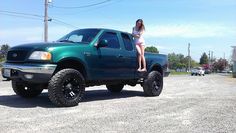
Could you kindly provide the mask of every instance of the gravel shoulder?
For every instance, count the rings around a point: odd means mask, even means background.
[[[86,94],[84,100],[77,107],[63,108],[57,108],[50,102],[47,95],[47,91],[44,91],[39,97],[31,99],[24,99],[19,97],[14,94],[8,81],[4,82],[0,81],[0,124],[1,132],[87,132],[113,132],[162,132],[221,132],[236,132],[236,80],[228,76],[227,75],[207,75],[203,77],[183,75],[179,76],[171,76],[164,79],[164,88],[162,94],[158,97],[144,97],[142,88],[138,85],[135,87],[125,86],[125,90],[118,94],[112,94],[107,91],[105,86],[100,86],[87,88]]]

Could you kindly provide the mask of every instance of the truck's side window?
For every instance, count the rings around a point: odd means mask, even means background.
[[[111,48],[120,48],[120,46],[118,38],[116,33],[110,32],[106,32],[101,36],[100,40],[103,40],[104,39],[108,41],[108,46],[106,47]]]
[[[121,33],[122,39],[124,43],[125,49],[129,51],[132,51],[133,49],[132,41],[128,35],[124,33]]]

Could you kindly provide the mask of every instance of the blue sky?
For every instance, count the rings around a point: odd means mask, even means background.
[[[117,29],[130,32],[135,23],[138,18],[142,18],[144,20],[146,27],[145,38],[147,45],[155,45],[161,53],[167,54],[173,52],[187,55],[187,44],[191,42],[191,55],[197,62],[203,52],[214,51],[214,56],[217,58],[223,57],[224,53],[227,59],[230,58],[232,51],[231,46],[236,45],[236,0],[112,0],[100,5],[86,8],[64,9],[60,8],[56,8],[56,6],[70,7],[82,6],[101,2],[105,0],[53,0],[49,9],[49,16],[54,19],[60,20],[71,25],[67,25],[53,20],[49,24],[49,40],[51,41],[56,40],[67,33],[77,28],[97,27]],[[32,19],[6,15],[0,12],[0,44],[7,43],[12,46],[24,43],[37,42],[43,41],[43,20],[35,19],[35,17]],[[43,15],[44,11],[44,0],[9,0],[7,1],[2,1],[0,5],[0,10],[19,12],[34,14]]]

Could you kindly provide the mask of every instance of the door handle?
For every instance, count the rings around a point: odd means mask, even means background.
[[[119,58],[123,58],[125,56],[121,55],[116,56]]]

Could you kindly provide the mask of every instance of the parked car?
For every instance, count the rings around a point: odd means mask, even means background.
[[[232,70],[228,69],[227,69],[220,71],[220,73],[232,73]]]
[[[209,69],[205,69],[205,74],[211,74],[211,70]]]
[[[191,74],[192,76],[194,75],[198,76],[197,75],[201,76],[205,76],[205,72],[203,68],[201,67],[196,67],[198,68],[194,68],[191,70]]]
[[[144,93],[147,96],[159,96],[163,87],[163,76],[168,74],[167,69],[168,59],[166,55],[161,54],[145,53],[145,56],[147,64],[147,72],[138,72],[137,69],[138,68],[137,53],[132,35],[128,33],[115,30],[105,29],[80,29],[72,32],[63,37],[56,42],[50,43],[39,43],[20,45],[11,48],[7,54],[7,60],[3,65],[2,75],[12,80],[12,88],[16,94],[22,97],[34,97],[40,94],[44,89],[48,89],[49,100],[57,106],[75,106],[81,101],[85,92],[85,87],[99,85],[105,85],[110,92],[121,92],[125,84],[133,86],[140,83],[143,87]]]

